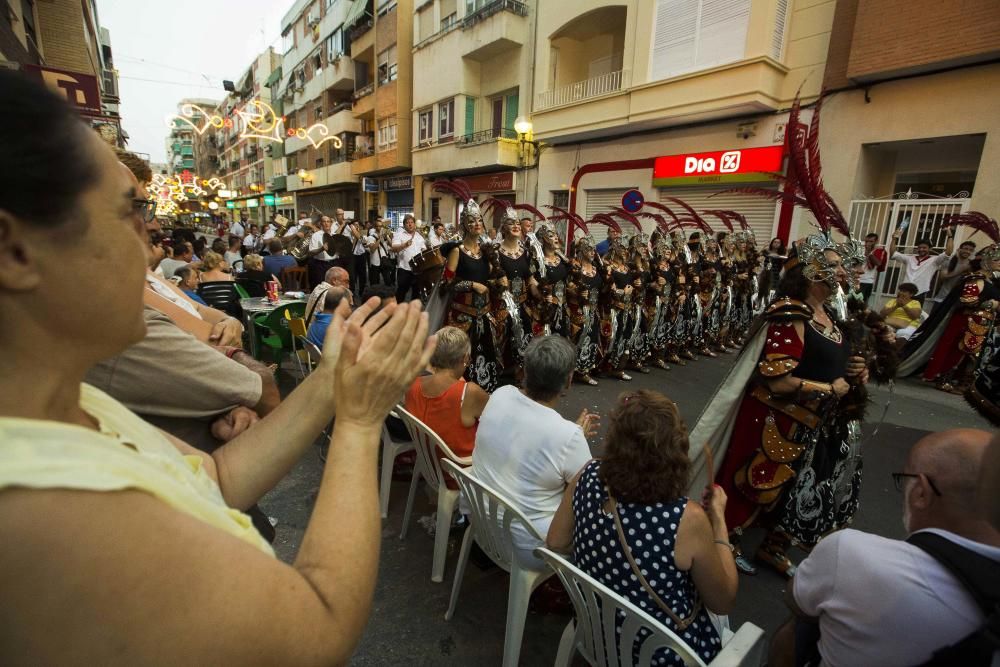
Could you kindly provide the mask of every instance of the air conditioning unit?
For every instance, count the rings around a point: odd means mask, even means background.
[[[271,145],[269,145],[265,147],[264,151],[267,156],[272,156],[274,147]]]

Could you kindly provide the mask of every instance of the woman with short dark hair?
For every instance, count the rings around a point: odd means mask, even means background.
[[[721,650],[721,641],[707,611],[724,614],[733,607],[739,579],[728,540],[724,514],[727,495],[720,488],[706,489],[706,508],[684,496],[689,474],[687,430],[674,403],[658,392],[642,390],[622,395],[611,415],[604,457],[585,466],[568,487],[548,533],[547,544],[555,550],[572,550],[576,566],[652,615],[680,636],[707,663]],[[654,665],[682,665],[678,656],[663,649],[651,660]]]

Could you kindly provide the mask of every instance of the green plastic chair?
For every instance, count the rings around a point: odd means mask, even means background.
[[[250,298],[250,295],[244,287],[238,283],[235,283],[235,288],[241,299]]]
[[[268,313],[262,313],[254,317],[255,328],[258,336],[258,348],[262,354],[265,349],[270,351],[272,361],[280,365],[285,355],[293,351],[292,333],[289,327],[289,320],[286,313],[293,318],[300,318],[304,317],[306,305],[304,302],[296,302],[284,307],[280,307]]]

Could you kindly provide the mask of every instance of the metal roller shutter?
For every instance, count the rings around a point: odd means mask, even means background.
[[[698,211],[709,209],[725,209],[737,211],[745,216],[756,236],[758,247],[766,247],[772,237],[776,219],[777,203],[762,197],[738,194],[725,194],[709,198],[712,194],[723,191],[728,188],[704,187],[691,187],[689,188],[663,188],[659,190],[661,203],[671,205],[663,197],[669,196],[681,199]],[[705,217],[710,225],[719,232],[726,229],[716,217]],[[776,189],[774,183],[763,183],[761,184],[746,184],[751,186]]]
[[[619,189],[600,189],[586,190],[586,209],[583,215],[586,220],[590,220],[595,215],[599,213],[609,213],[611,209],[620,207],[623,195],[631,188],[623,188]],[[598,224],[588,227],[596,242],[604,240],[607,236],[607,226]],[[623,230],[627,232],[632,227],[629,223],[618,220]]]

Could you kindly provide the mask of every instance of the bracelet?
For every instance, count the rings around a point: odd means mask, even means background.
[[[720,540],[716,539],[713,543],[727,547],[731,552],[735,553],[735,546],[729,542],[724,540]]]

